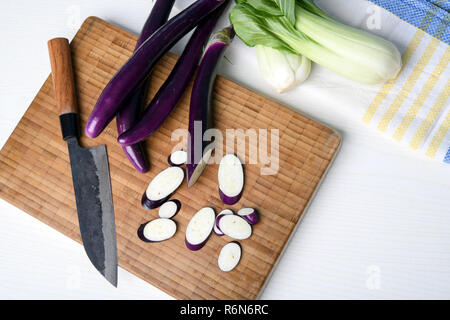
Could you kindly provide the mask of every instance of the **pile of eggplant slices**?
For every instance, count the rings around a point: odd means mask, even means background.
[[[232,25],[210,36],[217,22],[229,4],[229,0],[199,0],[169,20],[169,15],[176,0],[157,0],[142,30],[133,54],[109,82],[100,96],[87,122],[85,129],[86,135],[92,138],[97,137],[115,117],[116,119],[119,143],[130,161],[139,172],[144,173],[149,170],[149,163],[141,143],[159,128],[177,104],[197,69],[191,94],[189,117],[189,130],[190,138],[187,147],[187,151],[179,150],[168,156],[170,166],[155,176],[142,196],[142,206],[147,209],[159,208],[159,217],[140,226],[137,233],[141,240],[147,242],[157,242],[169,239],[176,233],[177,225],[172,219],[181,209],[181,202],[170,198],[184,180],[184,171],[181,167],[185,165],[188,187],[192,186],[202,173],[212,153],[214,144],[202,142],[202,151],[198,157],[194,151],[194,141],[201,141],[206,130],[212,127],[211,94],[216,75],[216,67],[235,35]],[[203,207],[191,218],[185,233],[185,241],[187,248],[194,251],[203,248],[212,231],[219,236],[226,235],[235,240],[244,240],[252,235],[252,225],[258,222],[257,212],[251,208],[243,208],[235,214],[227,208],[217,215],[211,207]],[[244,173],[241,161],[234,154],[227,154],[221,160],[218,173],[219,194],[223,204],[232,205],[240,200],[244,184]],[[147,106],[143,107],[148,88],[149,76],[156,63],[184,36],[195,28],[183,52],[167,79]],[[223,272],[231,271],[239,262],[241,255],[241,245],[234,241],[225,245],[220,252],[218,259],[218,266]],[[201,123],[201,130],[194,130],[194,123]]]

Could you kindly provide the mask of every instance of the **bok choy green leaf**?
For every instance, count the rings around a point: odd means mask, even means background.
[[[247,3],[257,10],[274,16],[283,16],[283,12],[281,11],[279,7],[274,1],[275,0],[236,0],[236,3],[240,4],[243,3]],[[295,16],[294,14],[294,18],[295,20]]]
[[[290,24],[294,25],[296,21],[295,14],[295,0],[275,0],[280,10],[287,19],[288,20]]]

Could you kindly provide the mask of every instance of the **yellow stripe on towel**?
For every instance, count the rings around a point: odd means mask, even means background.
[[[369,123],[372,119],[384,100],[390,92],[394,86],[397,81],[398,77],[397,77],[386,82],[382,87],[367,109],[363,117],[363,122]],[[408,45],[404,52],[402,56],[402,63],[404,66],[408,64],[415,51],[416,51],[425,34],[422,30],[417,30],[413,38]]]
[[[414,69],[407,79],[399,93],[384,115],[377,128],[384,133],[386,131],[390,123],[397,113],[401,106],[408,96],[416,84],[425,67],[427,66],[430,61],[440,42],[440,41],[434,38],[431,38],[430,42],[421,58],[419,60]]]
[[[430,157],[435,157],[437,152],[439,149],[443,141],[449,130],[450,126],[450,113],[449,111],[446,117],[437,132],[428,148],[426,155]]]
[[[427,30],[431,24],[437,12],[437,6],[432,6],[423,20],[420,25],[418,29],[402,55],[402,62],[403,66],[407,65],[423,38],[426,33],[421,30]],[[372,119],[384,100],[390,92],[395,85],[398,79],[398,75],[396,78],[390,80],[385,83],[367,109],[363,117],[363,122],[369,123]],[[441,23],[440,27],[443,25]]]
[[[448,64],[450,59],[450,52],[449,47],[447,47],[442,58],[431,74],[426,83],[422,88],[419,94],[415,100],[400,124],[397,128],[394,134],[394,139],[400,141],[417,115],[419,111],[429,96]]]
[[[440,95],[437,99],[434,105],[427,115],[425,119],[422,123],[420,127],[416,132],[415,135],[411,141],[410,146],[411,148],[416,150],[419,148],[427,134],[432,125],[436,120],[441,113],[443,108],[444,108],[445,104],[449,98],[450,92],[450,80],[448,80],[445,86]]]

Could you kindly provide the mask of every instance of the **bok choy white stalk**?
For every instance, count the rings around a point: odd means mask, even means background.
[[[287,0],[283,2],[295,2],[295,24],[292,23],[279,5],[276,0],[260,0],[256,6],[256,0],[237,0],[237,4],[233,9],[230,15],[230,19],[234,26],[237,35],[249,46],[255,46],[260,45],[303,56],[347,78],[366,84],[379,84],[397,76],[402,66],[401,56],[397,48],[390,42],[367,32],[350,27],[334,20],[327,15],[310,0]]]
[[[261,45],[257,45],[256,48],[259,68],[264,79],[281,94],[299,85],[307,79],[311,70],[311,61],[307,58],[303,56],[282,51]]]

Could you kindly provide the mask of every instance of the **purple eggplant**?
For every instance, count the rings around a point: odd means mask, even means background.
[[[123,103],[120,111],[117,115],[116,121],[118,134],[119,135],[131,128],[137,121],[141,110],[142,104],[146,94],[148,85],[148,80],[131,94]],[[139,47],[139,46],[167,21],[175,0],[157,0],[142,30],[136,45],[135,52]],[[149,163],[142,145],[138,144],[135,144],[123,147],[124,152],[131,163],[139,172],[144,173],[149,170]]]
[[[182,96],[191,79],[194,74],[203,53],[204,48],[217,21],[227,6],[229,0],[226,0],[225,3],[214,11],[200,23],[191,37],[182,54],[165,82],[158,91],[155,96],[147,107],[139,122],[126,132],[120,135],[118,142],[123,146],[132,145],[145,139],[157,130],[163,123],[175,107]]]
[[[157,30],[152,36],[145,40],[142,44],[115,75],[106,86],[99,98],[87,122],[85,129],[86,135],[92,138],[97,137],[117,114],[120,110],[125,99],[144,82],[149,73],[162,56],[180,39],[191,30],[200,23],[203,18],[227,0],[198,0],[186,9],[171,19]]]
[[[214,142],[210,143],[203,140],[204,133],[211,128],[213,123],[212,110],[211,95],[216,75],[216,71],[218,63],[223,56],[225,50],[231,42],[234,36],[234,31],[232,27],[227,27],[214,35],[209,44],[202,59],[195,78],[191,95],[189,118],[189,128],[188,126],[189,135],[187,151],[188,155],[188,161],[186,165],[188,187],[192,186],[197,180],[202,173],[211,155],[214,146]]]
[[[174,4],[175,0],[156,0],[151,12],[143,27],[137,42],[135,49],[135,51],[149,38],[163,25],[167,22],[169,16]]]

